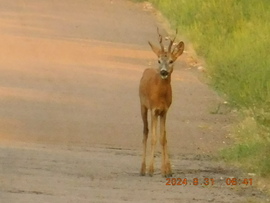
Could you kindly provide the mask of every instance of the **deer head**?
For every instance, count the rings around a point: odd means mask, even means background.
[[[148,42],[153,51],[157,56],[158,58],[159,68],[159,72],[162,79],[166,79],[172,72],[174,63],[179,56],[183,53],[184,49],[184,44],[182,41],[175,45],[173,49],[172,48],[174,44],[175,39],[177,34],[177,30],[176,29],[176,34],[173,40],[171,39],[167,50],[164,49],[164,47],[163,42],[162,44],[163,39],[162,35],[159,33],[159,29],[157,27],[157,31],[159,39],[160,48],[157,47],[149,42]]]

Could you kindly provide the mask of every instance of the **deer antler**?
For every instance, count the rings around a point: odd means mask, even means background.
[[[176,33],[174,38],[172,41],[170,38],[170,43],[168,48],[168,52],[171,53],[171,49],[174,42],[176,38],[178,31],[178,29],[176,29]]]
[[[164,45],[162,43],[162,36],[159,32],[159,28],[157,26],[157,31],[159,38],[159,42],[161,47],[161,51],[164,52]]]

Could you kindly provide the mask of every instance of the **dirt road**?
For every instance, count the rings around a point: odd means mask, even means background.
[[[187,185],[167,186],[168,180],[160,176],[160,157],[157,151],[155,177],[140,177],[139,173],[141,157],[142,125],[140,114],[138,91],[139,80],[144,69],[156,64],[155,57],[148,46],[147,41],[157,42],[156,29],[158,25],[165,34],[164,25],[144,5],[122,0],[67,0],[53,1],[15,0],[0,2],[0,162],[0,203],[25,202],[29,203],[40,202],[199,202],[245,202],[249,200],[261,201],[266,198],[251,185],[226,186],[226,178],[254,178],[240,173],[213,160],[213,155],[228,142],[226,134],[233,117],[228,114],[211,114],[223,101],[198,79],[197,69],[190,69],[187,62],[189,58],[188,50],[177,62],[172,78],[173,92],[173,104],[168,114],[168,144],[175,178],[187,179]],[[205,186],[205,177],[212,181],[209,185]],[[194,182],[194,178],[198,178],[199,183]]]

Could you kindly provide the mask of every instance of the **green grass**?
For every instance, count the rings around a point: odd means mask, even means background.
[[[211,76],[214,87],[226,94],[231,103],[240,107],[255,108],[270,108],[270,59],[269,55],[270,51],[270,18],[270,3],[266,0],[224,0],[226,1],[210,0],[203,1],[195,0],[151,0],[168,18],[174,27],[178,27],[192,42],[198,54],[205,58],[208,66],[209,75]]]
[[[216,90],[224,95],[230,104],[238,108],[240,112],[249,112],[243,114],[244,116],[237,129],[233,134],[236,141],[232,147],[223,151],[223,156],[228,160],[233,160],[241,163],[250,170],[257,172],[264,176],[270,176],[270,92],[270,9],[269,0],[207,0],[203,1],[197,0],[148,0],[167,17],[171,24],[172,28],[176,28],[191,41],[198,55],[202,56],[205,60],[207,65],[207,73],[210,79],[210,83]]]
[[[243,166],[246,168],[247,172],[252,172],[263,177],[270,177],[270,155],[269,157],[270,151],[270,133],[266,131],[261,125],[256,122],[256,120],[245,112],[242,121],[237,125],[232,133],[234,138],[235,142],[232,146],[221,151],[221,157],[226,160],[234,162]]]

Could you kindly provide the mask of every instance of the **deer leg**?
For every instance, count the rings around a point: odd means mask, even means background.
[[[161,172],[163,176],[167,177],[171,177],[172,175],[171,166],[168,154],[167,144],[166,131],[166,112],[165,114],[160,116],[160,142],[162,146],[162,163]]]
[[[156,132],[158,116],[156,114],[155,110],[152,110],[151,113],[151,135],[152,133],[151,138],[151,155],[150,159],[149,174],[151,176],[153,176],[154,170],[154,162],[155,148],[157,140],[156,136]]]
[[[143,176],[145,175],[146,169],[146,152],[147,144],[148,132],[149,132],[148,128],[148,124],[147,115],[148,109],[146,107],[142,105],[141,108],[141,114],[143,122],[144,127],[143,128],[143,149],[142,162],[140,174]]]

